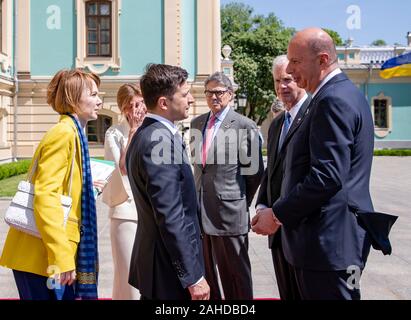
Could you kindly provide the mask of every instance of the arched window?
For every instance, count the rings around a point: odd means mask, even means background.
[[[382,91],[378,96],[372,97],[371,102],[372,113],[374,121],[375,134],[379,137],[382,138],[386,136],[391,132],[392,128],[392,101],[391,97],[385,96]]]
[[[112,125],[113,121],[111,117],[104,115],[99,115],[97,120],[88,122],[86,130],[88,140],[90,144],[94,144],[103,145],[104,143],[105,138],[105,134],[109,127]]]

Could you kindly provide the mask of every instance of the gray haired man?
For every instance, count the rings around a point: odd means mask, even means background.
[[[272,71],[275,89],[278,99],[284,106],[285,110],[281,111],[274,119],[269,128],[267,148],[267,168],[264,174],[257,200],[257,214],[253,221],[253,230],[258,231],[261,226],[264,222],[259,218],[259,214],[263,208],[271,207],[276,200],[280,197],[283,172],[282,159],[285,152],[288,141],[292,133],[297,130],[302,119],[311,100],[306,93],[304,89],[299,88],[291,75],[285,72],[289,62],[286,55],[282,55],[274,58]],[[281,237],[281,229],[278,232],[269,236],[269,247],[271,251],[279,292],[282,300],[300,300],[301,298],[298,291],[297,284],[292,273],[292,270],[283,253]]]
[[[256,124],[251,120],[235,112],[230,106],[233,100],[233,89],[231,81],[224,73],[216,72],[205,81],[205,93],[208,106],[210,111],[192,120],[191,125],[191,142],[192,158],[196,159],[194,165],[195,184],[199,197],[201,213],[201,222],[204,233],[203,241],[206,271],[206,278],[211,290],[210,299],[253,299],[251,268],[248,252],[248,234],[250,227],[249,207],[259,185],[263,172],[263,164],[261,152],[261,144]]]

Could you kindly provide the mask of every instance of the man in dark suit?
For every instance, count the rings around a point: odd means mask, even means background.
[[[288,60],[286,55],[282,55],[275,58],[273,62],[273,76],[276,94],[279,100],[283,103],[285,110],[278,114],[271,123],[268,133],[267,152],[267,167],[264,173],[257,200],[257,215],[261,210],[272,206],[276,200],[280,197],[281,191],[281,183],[283,174],[282,165],[282,157],[284,153],[291,136],[294,134],[301,124],[307,108],[311,100],[306,93],[304,89],[299,88],[293,80],[292,76],[286,72]],[[281,243],[281,230],[279,229],[275,234],[269,236],[269,247],[271,250],[279,292],[282,300],[300,300],[297,284],[292,271],[284,256]]]
[[[194,119],[191,124],[191,139],[192,155],[194,159],[194,175],[200,202],[202,227],[204,231],[204,237],[203,241],[206,269],[206,278],[211,288],[211,299],[219,299],[223,297],[227,300],[240,299],[253,299],[251,268],[250,260],[248,254],[248,234],[250,227],[249,207],[258,188],[263,171],[263,165],[260,140],[258,130],[254,122],[234,111],[230,106],[233,96],[233,88],[230,80],[223,72],[216,72],[205,81],[205,94],[210,111]],[[222,288],[219,287],[219,279]]]
[[[148,114],[133,138],[127,153],[127,170],[138,213],[138,225],[131,259],[129,283],[140,290],[143,299],[190,299],[197,300],[209,298],[209,287],[204,277],[205,273],[198,215],[198,204],[192,172],[183,141],[173,121],[187,119],[190,105],[194,103],[187,80],[188,75],[186,71],[178,67],[154,64],[149,66],[140,83]]]
[[[373,207],[369,191],[369,183],[373,153],[374,129],[370,108],[364,96],[338,67],[335,45],[327,33],[317,28],[310,28],[297,33],[290,42],[288,49],[289,64],[286,71],[291,74],[299,86],[312,94],[312,99],[299,130],[291,137],[286,149],[283,161],[283,175],[280,198],[269,208],[259,213],[254,230],[261,234],[273,234],[282,223],[282,244],[285,257],[293,269],[301,297],[305,299],[360,299],[359,280],[370,249],[370,240],[364,229],[360,227],[353,212],[357,209],[372,212]]]

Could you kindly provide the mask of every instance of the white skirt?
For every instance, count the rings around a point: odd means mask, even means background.
[[[141,297],[139,291],[135,288],[128,284],[129,270],[132,250],[133,248],[135,236],[137,228],[137,221],[118,219],[111,219],[110,228],[110,233],[112,250],[114,269],[112,300],[137,300]]]

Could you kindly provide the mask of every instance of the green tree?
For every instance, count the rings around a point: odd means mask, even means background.
[[[344,44],[344,43],[341,37],[338,32],[335,31],[330,29],[324,28],[322,28],[324,31],[328,33],[333,40],[336,46],[343,46]]]
[[[230,3],[222,7],[221,11],[222,29],[222,45],[229,44],[233,50],[231,58],[234,60],[235,81],[239,86],[237,93],[238,95],[243,94],[247,96],[247,106],[245,110],[242,110],[243,114],[252,119],[259,125],[264,121],[269,113],[270,107],[275,97],[274,86],[271,73],[273,58],[278,55],[286,53],[289,41],[294,33],[294,29],[284,27],[281,21],[272,13],[267,16],[259,15],[254,15],[252,8],[243,4],[235,3]]]
[[[221,21],[222,33],[222,38],[228,37],[230,34],[248,31],[252,25],[252,15],[253,9],[249,6],[242,3],[231,3],[222,7]]]
[[[373,41],[371,45],[374,46],[385,46],[388,44],[384,41],[386,40],[378,39],[374,41]]]

